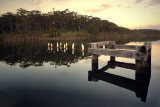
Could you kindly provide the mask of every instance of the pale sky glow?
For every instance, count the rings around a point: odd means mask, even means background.
[[[43,12],[47,12],[52,11],[52,8],[55,8],[55,10],[65,10],[67,7],[70,11],[74,11],[79,13],[83,15],[90,15],[94,16],[102,18],[100,19],[105,19],[115,23],[120,26],[126,27],[131,29],[136,28],[146,28],[159,29],[160,31],[160,0],[0,0],[0,14],[2,14],[8,11],[9,12],[16,12],[16,9],[23,8],[29,10],[39,10]]]

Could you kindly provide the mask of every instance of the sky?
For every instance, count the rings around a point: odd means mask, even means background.
[[[119,26],[126,27],[132,29],[159,29],[160,31],[160,0],[0,0],[0,14],[2,14],[8,12],[16,12],[17,9],[22,8],[29,10],[39,10],[43,12],[44,13],[52,11],[53,9],[63,11],[61,10],[69,9],[70,11],[74,11],[79,13],[80,14],[85,15],[89,15],[93,16],[98,17],[104,20],[107,20],[116,24]]]

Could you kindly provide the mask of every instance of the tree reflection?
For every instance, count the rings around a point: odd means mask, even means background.
[[[0,45],[0,61],[13,66],[17,64],[19,64],[21,68],[26,68],[30,66],[36,66],[34,67],[43,66],[44,63],[50,63],[50,65],[60,66],[63,65],[69,67],[70,67],[70,64],[78,62],[78,61],[83,59],[88,58],[88,54],[84,53],[86,54],[82,55],[82,52],[80,47],[78,43],[75,44],[76,49],[74,50],[74,54],[72,54],[71,44],[67,44],[69,45],[67,49],[62,47],[60,48],[62,49],[56,47],[57,42],[52,42],[52,47],[48,47],[48,44],[46,43],[31,43],[15,44],[8,44]]]

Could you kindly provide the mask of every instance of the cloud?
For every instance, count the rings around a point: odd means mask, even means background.
[[[93,13],[98,13],[102,11],[101,9],[88,9],[83,11],[86,11],[84,12]]]
[[[144,0],[135,0],[135,3],[140,3]]]
[[[113,7],[111,5],[107,4],[104,4],[100,5],[98,9],[88,9],[84,10],[85,12],[92,13],[98,13],[105,10],[110,9],[108,8]]]
[[[107,4],[102,4],[100,7],[104,9],[107,9],[111,7],[111,5]]]
[[[54,0],[52,1],[62,2],[67,1],[69,0]]]
[[[34,5],[37,5],[41,3],[43,1],[41,0],[33,0],[30,2]]]
[[[151,6],[155,5],[159,5],[160,4],[160,0],[151,0],[149,4],[147,4]]]
[[[119,5],[118,3],[117,7],[121,7],[120,3]]]
[[[141,0],[135,0],[135,2],[133,3],[139,4],[143,2],[144,8],[147,8],[151,6],[160,5],[160,0],[147,0],[149,1]]]
[[[149,25],[136,27],[135,29],[155,29],[160,30],[160,24],[156,24],[158,25]]]
[[[150,6],[160,5],[160,0],[151,0],[148,2],[143,3],[145,4],[145,8],[149,7]]]
[[[127,6],[127,8],[133,8],[131,6]]]
[[[67,0],[53,0],[56,1],[69,1]]]

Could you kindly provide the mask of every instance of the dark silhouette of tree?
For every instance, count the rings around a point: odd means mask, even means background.
[[[28,11],[28,10],[21,8],[19,9],[17,9],[16,13],[13,13],[9,12],[5,13],[0,16],[0,34],[8,33],[15,34],[26,34],[28,35],[32,33],[40,32],[49,33],[47,34],[53,37],[55,37],[60,36],[61,32],[83,32],[88,33],[94,35],[96,35],[100,33],[108,33],[112,32],[123,33],[128,33],[132,32],[132,31],[126,28],[117,26],[116,24],[107,20],[102,20],[99,18],[85,15],[81,15],[75,12],[71,11],[68,10],[70,9],[65,9],[64,11],[60,11],[56,10],[53,8],[53,11],[46,13],[41,13],[41,11],[37,10]],[[144,32],[142,31],[133,31],[136,32],[142,33],[144,34],[148,34]]]

